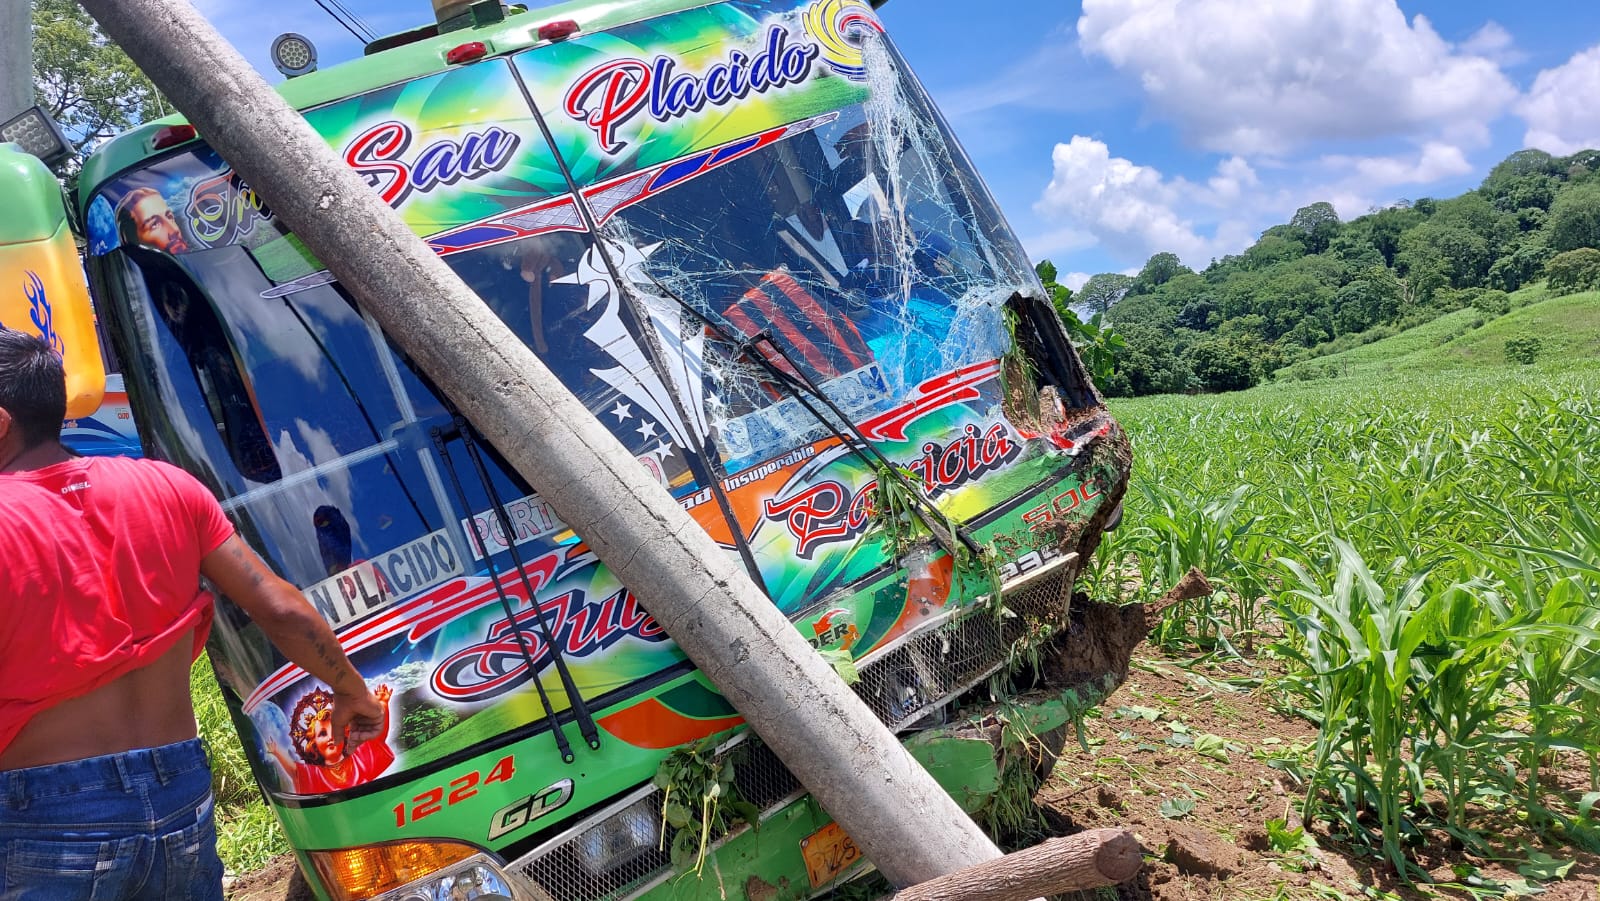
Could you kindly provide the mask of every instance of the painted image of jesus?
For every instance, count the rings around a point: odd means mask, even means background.
[[[331,717],[332,693],[322,688],[315,689],[301,698],[294,708],[289,727],[294,753],[293,757],[275,743],[269,744],[269,751],[297,794],[319,794],[340,791],[369,782],[381,775],[396,761],[396,755],[386,742],[390,726],[389,703],[393,693],[388,685],[381,685],[372,693],[384,707],[384,721],[381,729],[373,738],[349,747],[348,734],[335,736]]]
[[[187,253],[190,249],[177,219],[164,197],[153,188],[140,187],[131,191],[121,199],[114,212],[121,243],[127,246],[142,246],[172,254]]]

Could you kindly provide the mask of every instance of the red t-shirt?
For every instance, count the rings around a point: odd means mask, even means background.
[[[4,750],[34,715],[62,701],[81,696],[155,660],[192,630],[194,657],[198,657],[209,631],[214,610],[212,597],[199,586],[200,560],[220,546],[234,531],[214,497],[196,480],[181,470],[157,461],[103,457],[76,459],[36,470],[0,475],[0,752]]]

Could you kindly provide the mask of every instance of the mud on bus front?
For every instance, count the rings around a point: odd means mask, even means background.
[[[938,724],[952,700],[1003,665],[1021,632],[1060,628],[1074,577],[1127,484],[1127,441],[1093,392],[1009,226],[868,5],[857,0],[644,0],[634,3],[573,3],[500,18],[484,5],[462,27],[288,82],[280,89],[328,141],[674,495],[821,651],[847,651],[861,669],[857,693],[894,729]],[[719,892],[668,880],[673,842],[652,778],[673,750],[740,728],[741,720],[632,596],[387,338],[254,190],[180,121],[146,126],[110,143],[86,164],[80,183],[92,283],[119,354],[147,451],[185,466],[216,491],[242,534],[316,605],[390,713],[384,736],[354,747],[329,734],[327,689],[290,664],[225,600],[208,647],[253,768],[317,892],[337,898],[412,897],[404,892],[521,893],[566,899]],[[713,849],[724,875],[749,874],[802,898],[860,867],[848,841],[769,754],[749,750],[739,791],[763,811],[760,843],[730,835]],[[1010,614],[986,603],[1003,581]]]

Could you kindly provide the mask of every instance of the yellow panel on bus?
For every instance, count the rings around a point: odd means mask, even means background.
[[[53,176],[38,160],[17,150],[14,145],[0,145],[0,197],[6,197],[7,218],[0,226],[0,325],[44,337],[63,358],[67,375],[68,419],[91,415],[99,406],[104,392],[105,372],[96,333],[94,316],[77,248],[70,232],[60,190]]]

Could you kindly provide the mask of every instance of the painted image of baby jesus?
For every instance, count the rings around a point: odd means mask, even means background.
[[[349,748],[348,734],[336,736],[331,722],[333,694],[322,687],[310,692],[295,705],[289,728],[297,759],[274,743],[268,746],[279,767],[291,782],[297,794],[318,794],[339,791],[369,782],[381,775],[394,763],[396,756],[386,741],[390,725],[389,702],[393,693],[388,685],[381,685],[372,693],[384,707],[384,721],[382,727],[373,738]]]

